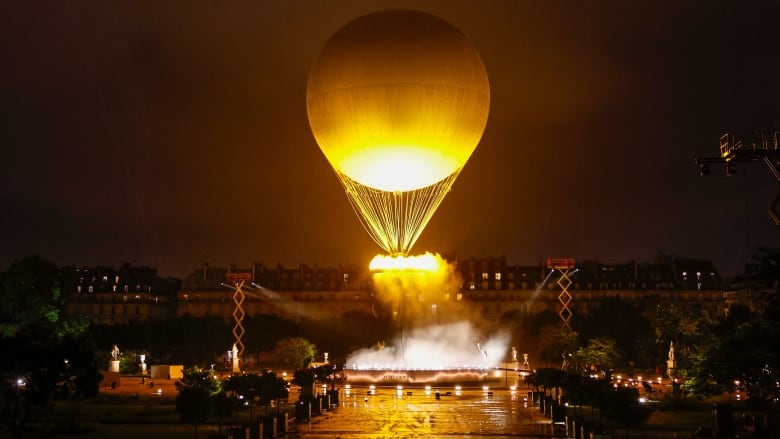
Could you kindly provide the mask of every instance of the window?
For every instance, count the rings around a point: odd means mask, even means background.
[[[495,275],[495,280],[497,281],[501,281],[501,273],[499,272],[497,272],[493,275]]]
[[[488,272],[482,272],[482,278],[483,280],[487,280],[488,278]]]
[[[94,291],[94,288],[91,284],[88,288],[88,292],[91,293],[95,292]]]
[[[107,282],[108,281],[108,277],[109,276],[105,275],[102,277],[103,281],[103,282]]]

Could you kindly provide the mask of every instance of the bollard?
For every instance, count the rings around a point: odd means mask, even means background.
[[[288,413],[285,412],[278,415],[276,419],[277,423],[276,428],[276,433],[283,435],[287,433],[289,420],[288,417]]]
[[[295,414],[296,422],[306,422],[310,420],[312,415],[312,407],[310,402],[299,401],[295,406]]]
[[[272,438],[276,437],[277,433],[277,424],[275,415],[270,415],[263,418],[262,421],[262,426],[263,436],[261,437],[268,438]]]
[[[715,403],[713,406],[716,429],[716,437],[727,437],[734,434],[732,408],[731,404]]]
[[[327,392],[329,399],[330,404],[334,406],[338,406],[339,404],[339,390],[333,389]]]

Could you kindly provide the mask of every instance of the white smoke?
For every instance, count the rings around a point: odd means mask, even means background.
[[[348,368],[357,369],[431,369],[436,370],[466,368],[490,368],[498,366],[502,361],[507,361],[509,334],[503,333],[487,337],[480,335],[468,320],[460,322],[413,329],[397,337],[390,346],[363,349],[355,352],[348,357],[346,364]]]

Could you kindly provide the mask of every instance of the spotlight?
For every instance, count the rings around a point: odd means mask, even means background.
[[[732,162],[728,162],[726,166],[726,175],[732,175],[736,174],[736,164]]]
[[[702,176],[706,176],[710,174],[710,168],[708,164],[704,163],[703,163],[699,165],[700,169],[700,175]]]

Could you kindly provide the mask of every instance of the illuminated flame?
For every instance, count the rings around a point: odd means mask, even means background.
[[[405,146],[362,144],[356,142],[355,147],[350,149],[345,147],[327,156],[337,170],[358,182],[372,188],[390,192],[415,190],[429,186],[444,179],[461,168],[469,158],[470,151],[460,151],[454,148],[435,148],[413,145]]]
[[[383,255],[378,255],[374,257],[370,263],[369,267],[371,271],[417,271],[436,272],[442,270],[440,259],[430,253],[426,253],[418,256],[407,256],[399,255],[395,256]]]

